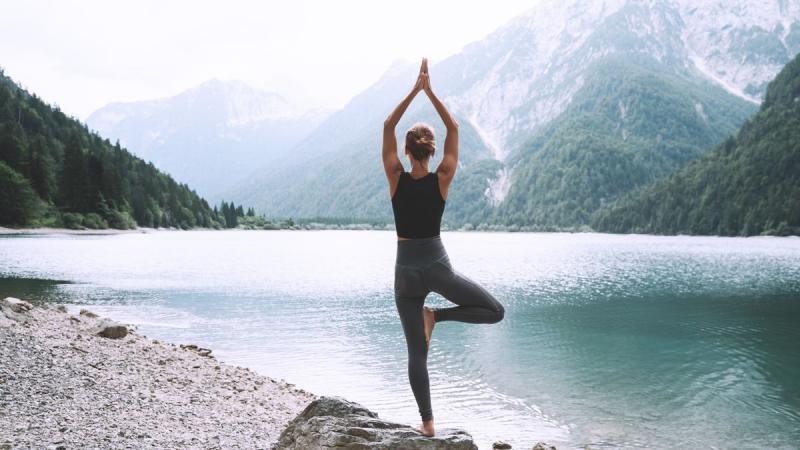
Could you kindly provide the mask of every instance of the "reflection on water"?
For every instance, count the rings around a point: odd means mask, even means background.
[[[0,276],[0,298],[4,298],[9,296],[39,302],[59,302],[61,293],[58,285],[69,283],[69,281],[42,279],[20,278],[12,276],[8,276],[4,277]],[[0,265],[1,270],[3,265]]]
[[[748,447],[793,448],[800,439],[800,357],[795,349],[800,337],[800,239],[621,236],[593,234],[484,233],[442,233],[454,268],[487,287],[506,307],[506,318],[495,326],[447,322],[436,327],[429,357],[433,405],[438,427],[466,427],[484,449],[500,438],[525,449],[542,439],[567,447]],[[320,394],[336,394],[358,401],[389,419],[413,423],[419,419],[406,376],[405,342],[394,306],[392,284],[395,243],[393,233],[369,231],[168,232],[107,236],[0,237],[0,276],[71,280],[71,284],[46,283],[46,288],[20,288],[19,281],[0,280],[0,295],[18,292],[23,297],[91,306],[98,313],[138,325],[141,333],[177,342],[191,342],[210,347],[222,360],[242,364]],[[432,293],[427,301],[442,306],[447,301]]]

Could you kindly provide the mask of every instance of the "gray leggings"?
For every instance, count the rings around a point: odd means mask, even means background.
[[[398,240],[394,287],[396,304],[405,336],[408,350],[408,377],[423,421],[433,419],[432,412],[422,311],[426,296],[431,292],[435,292],[459,306],[433,309],[436,323],[448,320],[480,324],[489,324],[498,322],[504,318],[504,308],[492,295],[479,285],[453,269],[439,235],[429,238]]]

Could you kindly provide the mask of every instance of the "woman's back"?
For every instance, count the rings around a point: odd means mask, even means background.
[[[392,198],[392,203],[397,235],[404,238],[423,238],[436,236],[440,234],[441,219],[446,203],[440,192],[438,176],[436,172],[430,172],[426,175],[418,179],[412,178],[409,172],[403,171],[400,176],[397,188]]]

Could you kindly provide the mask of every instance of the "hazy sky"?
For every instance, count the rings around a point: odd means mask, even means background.
[[[94,110],[112,101],[129,101],[170,96],[212,78],[239,79],[259,88],[275,91],[306,106],[338,107],[376,80],[398,58],[414,60],[426,55],[433,63],[459,51],[467,43],[478,40],[516,15],[535,5],[538,0],[510,0],[483,2],[405,0],[392,2],[375,0],[218,1],[34,1],[4,2],[0,19],[0,66],[13,78],[48,102],[57,104],[67,113],[84,119]]]

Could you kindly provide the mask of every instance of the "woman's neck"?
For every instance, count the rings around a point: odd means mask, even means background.
[[[427,162],[423,163],[412,163],[412,166],[410,171],[409,172],[414,175],[424,175],[428,173],[429,171],[427,166]]]

